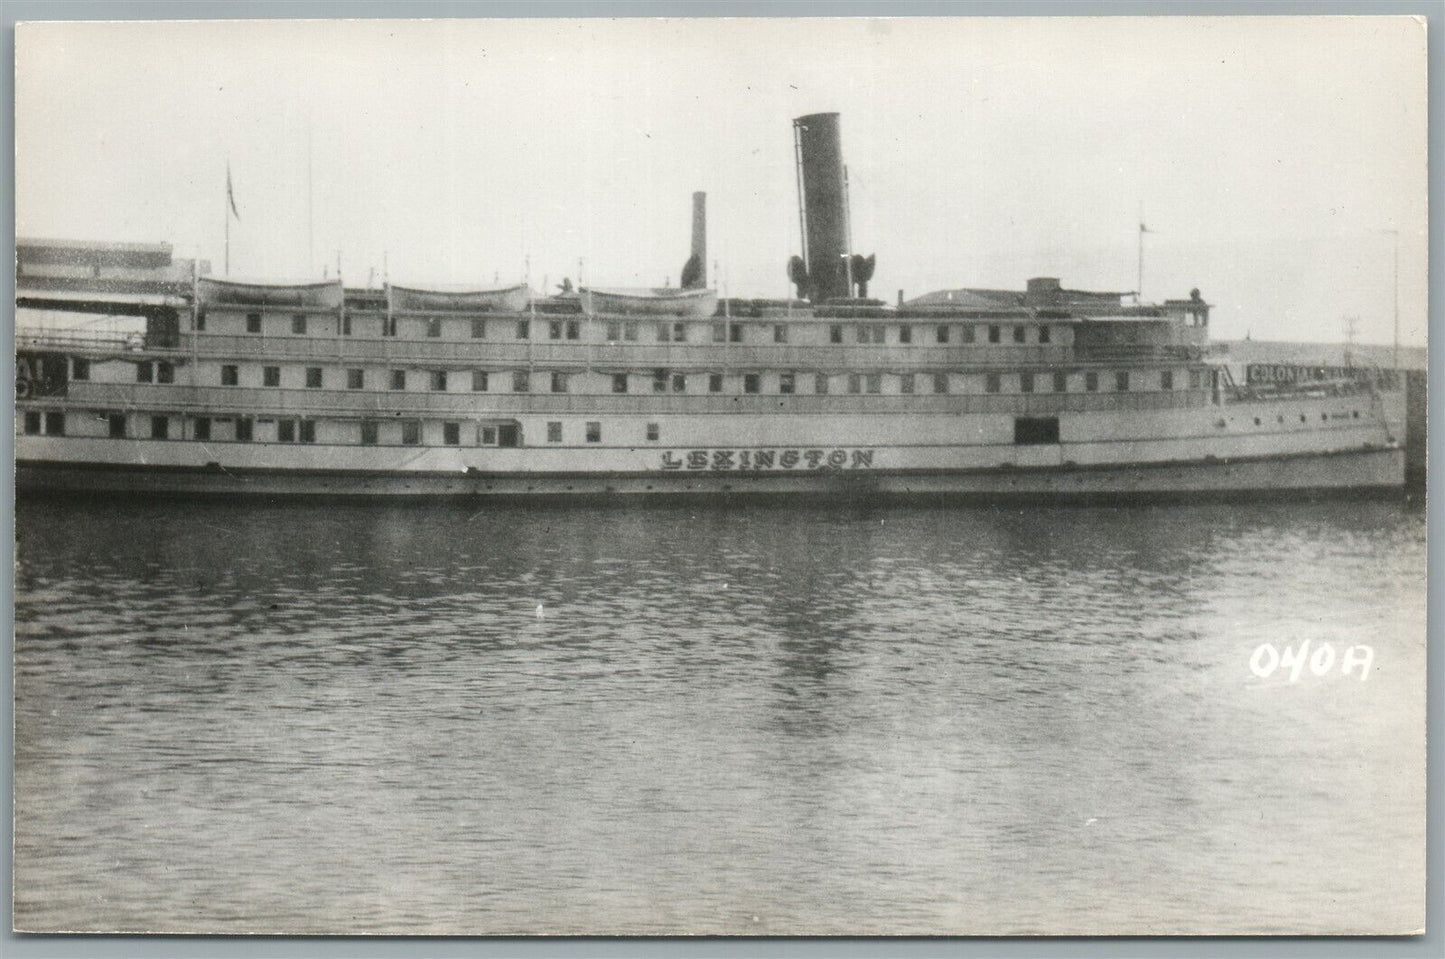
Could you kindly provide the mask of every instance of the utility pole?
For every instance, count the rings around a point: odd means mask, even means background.
[[[1400,367],[1399,316],[1399,229],[1382,229],[1374,232],[1391,235],[1393,242],[1393,325],[1394,329],[1393,344],[1393,366],[1397,371]]]
[[[1394,338],[1394,369],[1399,370],[1400,366],[1399,317],[1399,230],[1392,230],[1393,238],[1393,288]]]
[[[1344,359],[1344,366],[1348,369],[1353,368],[1353,348],[1356,336],[1357,316],[1346,316],[1343,321],[1345,338]]]

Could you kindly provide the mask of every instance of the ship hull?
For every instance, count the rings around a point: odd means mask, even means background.
[[[17,462],[16,489],[22,497],[55,494],[124,494],[230,498],[249,497],[352,499],[618,498],[665,497],[833,496],[851,498],[939,498],[968,501],[1140,501],[1392,494],[1402,493],[1403,450],[1385,448],[1196,461],[1084,466],[1017,467],[959,470],[821,470],[791,473],[637,472],[490,472],[430,473],[396,470],[291,469],[250,467],[127,465],[34,460]]]

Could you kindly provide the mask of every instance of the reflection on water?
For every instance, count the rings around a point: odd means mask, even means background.
[[[1424,515],[1393,503],[1139,509],[979,510],[752,506],[630,509],[91,504],[23,503],[17,519],[16,924],[23,929],[326,932],[772,933],[1409,931],[1423,922]],[[1304,642],[1374,646],[1370,677],[1252,675],[1252,651]]]

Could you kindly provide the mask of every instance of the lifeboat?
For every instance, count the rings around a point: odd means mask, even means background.
[[[582,288],[581,295],[583,312],[635,316],[669,316],[703,318],[714,316],[718,300],[716,290],[653,288],[618,289]]]
[[[202,306],[220,306],[231,305],[285,307],[334,310],[340,308],[344,295],[341,281],[333,280],[311,283],[274,283],[201,277],[197,282],[198,299]]]
[[[497,312],[520,312],[526,308],[532,293],[525,284],[490,288],[463,287],[453,288],[430,288],[408,287],[388,284],[386,289],[390,308],[393,312],[457,312],[474,313]]]

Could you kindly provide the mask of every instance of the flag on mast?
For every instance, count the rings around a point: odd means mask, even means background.
[[[226,175],[226,184],[227,198],[230,212],[239,222],[240,216],[234,198],[231,170],[228,160]]]

